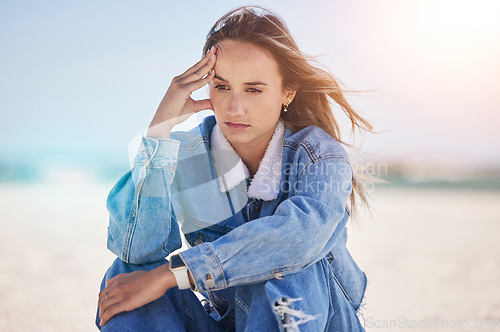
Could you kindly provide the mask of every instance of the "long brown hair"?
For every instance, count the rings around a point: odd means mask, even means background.
[[[272,55],[278,64],[283,81],[283,89],[297,90],[294,100],[288,106],[288,112],[281,112],[281,119],[294,131],[313,125],[321,128],[339,142],[348,145],[341,141],[339,126],[332,112],[330,100],[334,101],[342,110],[351,122],[351,128],[353,132],[357,129],[361,131],[372,131],[372,126],[351,107],[346,98],[343,90],[340,86],[340,81],[327,71],[314,66],[315,59],[302,53],[290,33],[283,20],[276,14],[260,6],[243,6],[230,11],[220,18],[214,25],[208,34],[203,50],[204,56],[210,48],[227,39],[249,42],[266,50]],[[351,210],[355,210],[356,192],[363,203],[367,203],[367,193],[359,179],[359,175],[354,173],[353,190],[350,197]]]

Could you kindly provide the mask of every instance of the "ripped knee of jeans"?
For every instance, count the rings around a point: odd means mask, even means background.
[[[302,298],[291,299],[283,298],[279,298],[274,305],[274,309],[277,314],[280,315],[283,328],[288,332],[293,332],[300,331],[298,326],[312,320],[314,320],[321,316],[321,314],[314,315],[305,313],[301,310],[297,310],[292,308],[292,303],[298,301],[302,300]]]

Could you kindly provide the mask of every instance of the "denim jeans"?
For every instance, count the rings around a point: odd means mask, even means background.
[[[296,274],[288,275],[280,279],[272,279],[256,283],[231,287],[222,291],[224,295],[233,294],[233,298],[222,298],[220,291],[208,293],[213,305],[203,304],[191,290],[180,290],[176,287],[168,290],[163,297],[135,310],[118,314],[108,321],[104,327],[100,328],[97,311],[96,324],[102,331],[189,331],[197,332],[230,331],[364,331],[352,305],[334,278],[328,260],[325,258]],[[168,262],[164,260],[158,262],[138,265],[125,263],[117,258],[106,274],[101,285],[103,290],[106,280],[120,273],[126,273],[138,270],[149,270]]]

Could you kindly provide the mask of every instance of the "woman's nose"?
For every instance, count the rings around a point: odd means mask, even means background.
[[[239,96],[235,95],[236,96],[232,96],[227,111],[228,114],[235,115],[242,115],[245,113],[242,101],[240,100]]]

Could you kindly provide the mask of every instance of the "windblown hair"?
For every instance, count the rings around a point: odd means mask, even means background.
[[[341,141],[339,126],[333,114],[330,100],[334,101],[343,111],[350,120],[352,131],[359,130],[373,131],[369,122],[359,115],[348,102],[338,80],[330,73],[313,65],[314,58],[306,55],[301,52],[284,22],[278,15],[264,8],[257,6],[243,6],[228,12],[216,22],[208,34],[203,50],[204,55],[214,46],[226,39],[248,42],[264,49],[273,56],[279,67],[283,82],[283,89],[297,90],[294,100],[289,104],[287,112],[281,112],[281,119],[295,132],[308,126],[314,125],[321,128],[340,143],[350,145]],[[363,203],[367,204],[367,194],[357,174],[354,174],[353,191],[350,196],[351,210],[355,211],[356,192]]]

